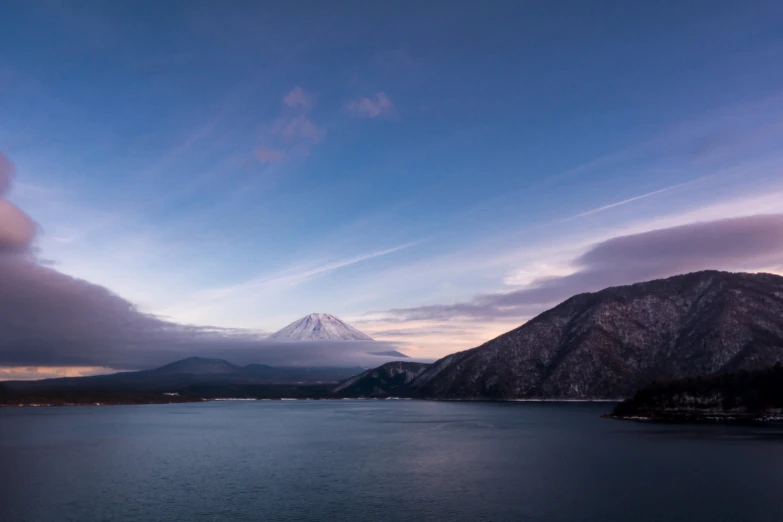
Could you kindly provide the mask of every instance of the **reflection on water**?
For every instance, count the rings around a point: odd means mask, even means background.
[[[783,485],[783,432],[779,427],[702,425],[696,426],[621,422],[598,418],[612,405],[510,404],[400,401],[275,401],[149,406],[17,409],[0,410],[0,511],[1,521],[274,520],[398,520],[693,521],[780,520],[777,498]]]
[[[779,442],[783,443],[783,428],[779,425],[725,425],[717,424],[689,425],[685,424],[669,426],[651,423],[649,429],[643,430],[618,430],[618,432],[653,438],[658,437],[672,437],[678,439],[693,439],[706,441],[753,440]]]

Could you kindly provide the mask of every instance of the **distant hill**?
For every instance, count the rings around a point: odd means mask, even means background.
[[[407,386],[427,369],[429,365],[424,363],[399,361],[393,361],[385,364],[377,368],[369,370],[348,379],[334,388],[332,393],[337,395],[351,397],[377,397],[394,395],[398,392],[407,392]]]
[[[635,395],[616,406],[610,417],[625,419],[641,419],[679,421],[752,420],[756,421],[783,420],[783,367],[779,364],[771,368],[763,370],[747,371],[659,382],[653,384],[638,391]]]
[[[359,341],[373,341],[372,338],[349,325],[332,314],[324,313],[313,313],[294,322],[277,332],[269,336],[267,339],[287,341],[341,340],[346,341],[354,340]]]
[[[135,376],[163,376],[183,374],[198,375],[244,375],[244,369],[228,362],[222,359],[195,357],[191,357],[165,365],[156,369],[148,370],[141,372],[135,372]]]
[[[7,381],[3,384],[16,393],[22,391],[80,389],[93,388],[123,390],[176,390],[187,386],[202,385],[318,384],[325,383],[335,383],[362,372],[363,368],[356,367],[340,368],[317,368],[275,367],[259,364],[252,364],[245,366],[238,366],[221,359],[191,357],[154,369],[94,376],[58,378],[33,381]]]
[[[783,360],[783,277],[775,275],[705,271],[578,295],[543,313],[519,327],[476,348],[447,356],[433,363],[405,386],[404,393],[427,398],[473,399],[550,398],[575,399],[611,399],[629,397],[640,387],[653,381],[769,367]],[[373,393],[380,394],[384,383],[379,379]],[[403,393],[396,388],[387,393]]]

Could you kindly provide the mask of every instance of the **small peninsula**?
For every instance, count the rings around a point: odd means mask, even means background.
[[[605,418],[675,422],[748,422],[752,423],[783,422],[783,367],[779,363],[768,369],[749,371],[742,370],[731,373],[656,382],[645,388],[640,389],[633,397],[620,403]]]

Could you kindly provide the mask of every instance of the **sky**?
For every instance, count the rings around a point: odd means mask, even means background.
[[[0,4],[0,303],[6,340],[0,343],[0,377],[72,375],[152,364],[198,345],[215,355],[251,352],[256,340],[311,312],[331,312],[374,338],[417,358],[432,359],[482,344],[576,293],[703,269],[783,272],[783,6],[777,1],[354,2],[38,1],[9,0]]]

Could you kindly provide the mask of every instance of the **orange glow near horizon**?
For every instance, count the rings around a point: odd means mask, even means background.
[[[63,377],[79,377],[115,373],[119,371],[111,368],[96,366],[65,367],[41,366],[12,367],[4,366],[0,366],[0,381],[15,380],[36,380]]]

